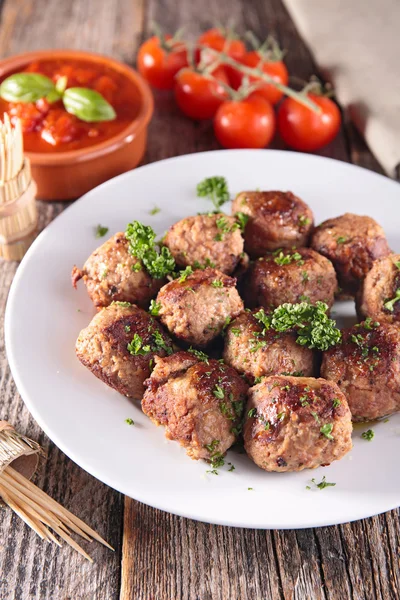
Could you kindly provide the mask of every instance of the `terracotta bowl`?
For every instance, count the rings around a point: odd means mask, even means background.
[[[94,53],[70,50],[48,50],[20,54],[0,61],[0,79],[23,68],[33,61],[54,58],[60,58],[90,61],[104,64],[128,78],[136,86],[140,102],[139,110],[135,119],[123,131],[107,140],[91,147],[64,152],[48,153],[26,152],[31,162],[32,174],[38,189],[37,197],[44,200],[73,200],[96,186],[113,177],[136,167],[142,158],[146,148],[147,128],[152,115],[154,106],[152,94],[148,85],[136,71],[124,64],[111,58]]]

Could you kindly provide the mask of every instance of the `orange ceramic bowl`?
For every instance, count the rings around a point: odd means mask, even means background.
[[[115,136],[97,144],[84,148],[62,152],[25,152],[26,156],[30,159],[33,177],[38,187],[37,198],[45,200],[70,200],[75,199],[105,181],[113,177],[136,167],[142,158],[146,148],[147,128],[152,115],[154,106],[152,94],[148,85],[136,71],[124,64],[111,58],[94,53],[70,50],[47,50],[20,54],[0,61],[0,79],[25,68],[29,64],[35,61],[56,59],[91,62],[104,65],[128,79],[136,88],[139,106],[136,116],[128,126]]]

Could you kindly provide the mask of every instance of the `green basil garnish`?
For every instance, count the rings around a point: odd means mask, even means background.
[[[5,100],[11,102],[21,102],[23,103],[34,102],[46,96],[55,89],[54,83],[50,78],[38,73],[17,73],[5,79],[0,86],[0,96]]]
[[[69,88],[64,92],[63,99],[64,105],[67,111],[82,120],[88,122],[110,121],[116,119],[116,114],[113,108],[104,98],[101,94],[91,89],[78,87]]]

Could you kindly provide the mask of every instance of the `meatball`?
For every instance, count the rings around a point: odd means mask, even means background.
[[[251,266],[246,276],[246,283],[244,287],[244,298],[247,305],[251,307],[262,306],[266,308],[275,308],[284,303],[297,303],[305,300],[313,304],[319,301],[325,302],[330,309],[333,305],[335,293],[337,289],[337,281],[334,267],[328,259],[309,248],[299,248],[292,250],[281,250],[257,259]]]
[[[329,259],[334,265],[343,297],[353,297],[358,290],[362,280],[370,269],[374,260],[388,255],[390,251],[383,229],[375,220],[370,217],[347,213],[339,217],[326,220],[315,229],[311,242],[312,248]]]
[[[291,332],[278,333],[270,329],[266,331],[254,315],[256,311],[251,312],[247,311],[237,317],[228,327],[225,334],[225,343],[223,357],[226,363],[245,375],[250,382],[257,378],[281,373],[309,376],[314,375],[314,355],[313,351],[296,343],[296,335]]]
[[[83,278],[89,295],[95,306],[99,308],[110,305],[113,301],[124,301],[133,303],[144,308],[148,307],[150,299],[154,297],[165,282],[161,279],[153,279],[144,268],[140,260],[129,254],[129,243],[123,232],[114,235],[91,254],[85,263],[82,269],[78,269],[75,265],[72,271],[72,283],[75,288],[78,281]]]
[[[290,192],[271,191],[267,192],[252,191],[254,192],[242,192],[234,199],[232,209],[234,213],[241,212],[249,216],[244,234],[245,240],[245,249],[252,258],[262,256],[265,252],[285,247],[306,246],[313,226],[313,213],[307,204]]]
[[[369,316],[381,322],[396,323],[400,321],[400,288],[400,254],[393,254],[375,261],[374,262],[371,269],[367,274],[356,297],[357,312],[361,318]]]
[[[186,218],[173,225],[166,234],[163,243],[168,247],[178,266],[212,266],[227,274],[231,274],[237,265],[243,252],[244,242],[239,226],[234,217],[223,214],[206,214]]]
[[[380,324],[369,318],[364,322],[342,332],[343,340],[341,344],[324,353],[320,374],[328,380],[335,382],[346,396],[354,421],[372,420],[386,416],[400,410],[400,331],[396,325],[385,323]]]
[[[329,465],[332,461],[340,459],[352,448],[351,434],[352,430],[351,415],[345,396],[335,384],[322,379],[275,376],[270,376],[249,390],[245,415],[244,434],[245,449],[250,458],[261,468],[267,471],[295,471]]]
[[[76,353],[81,363],[106,384],[128,397],[140,399],[144,391],[143,382],[149,377],[155,356],[164,356],[172,353],[173,349],[171,340],[160,325],[147,313],[136,306],[121,302],[116,302],[99,311],[88,326],[80,332],[76,345]]]
[[[155,424],[166,426],[166,437],[179,442],[186,450],[188,455],[194,459],[207,459],[213,462],[221,458],[229,448],[236,441],[246,399],[247,385],[234,369],[221,363],[214,359],[200,359],[188,352],[180,352],[166,358],[156,358],[156,364],[151,376],[145,383],[147,388],[142,401],[142,410]]]
[[[232,318],[236,317],[243,309],[243,303],[235,287],[236,279],[230,277],[215,269],[208,268],[204,270],[197,270],[187,276],[185,275],[165,285],[160,291],[157,297],[157,302],[160,306],[159,315],[162,322],[175,337],[187,343],[201,348],[205,347],[222,332],[224,326]]]

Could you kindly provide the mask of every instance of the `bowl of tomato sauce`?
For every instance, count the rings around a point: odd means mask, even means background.
[[[22,124],[25,153],[31,161],[32,173],[38,188],[38,198],[45,200],[70,200],[75,199],[106,180],[136,167],[145,152],[147,137],[147,128],[153,112],[153,98],[149,87],[142,77],[132,68],[114,59],[94,53],[69,50],[49,50],[21,54],[0,61],[0,84],[19,74],[24,74],[22,80],[32,80],[33,73],[43,88],[43,97],[37,98],[38,94],[25,94],[18,88],[16,94],[0,98],[0,118],[6,111],[12,120],[19,118]],[[101,106],[88,111],[85,103],[100,97]],[[47,84],[56,86],[49,94]],[[57,85],[62,92],[57,94]]]

